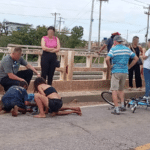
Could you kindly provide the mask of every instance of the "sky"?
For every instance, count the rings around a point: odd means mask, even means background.
[[[84,29],[84,34],[83,39],[88,41],[89,35],[90,22],[91,12],[92,0],[31,0],[0,0],[0,22],[3,22],[4,19],[11,22],[24,23],[32,24],[34,28],[39,25],[41,26],[43,25],[47,26],[54,25],[54,16],[50,13],[60,13],[61,16],[57,15],[57,20],[59,20],[59,17],[62,17],[62,28],[65,27],[71,29],[75,26],[82,26]],[[150,0],[109,0],[109,2],[102,2],[102,11],[101,15],[102,19],[101,24],[101,41],[105,37],[110,37],[112,32],[120,32],[123,38],[128,39],[129,43],[132,41],[132,37],[136,35],[140,37],[140,42],[144,42],[145,38],[147,23],[147,15],[143,13],[149,9],[143,9],[143,6],[148,7],[148,4],[150,4]],[[94,20],[92,26],[92,41],[97,41],[98,39],[99,10],[100,2],[96,0],[94,2],[94,7],[93,18]],[[58,23],[57,21],[57,28],[59,28]],[[127,35],[128,32],[128,37]],[[150,39],[150,34],[149,37]]]

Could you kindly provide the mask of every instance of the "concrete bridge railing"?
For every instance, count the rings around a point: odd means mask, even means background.
[[[106,53],[104,54],[98,55],[97,53],[93,52],[89,52],[88,50],[84,49],[77,49],[61,48],[60,52],[57,53],[57,55],[60,59],[60,68],[55,68],[57,69],[55,70],[60,72],[60,75],[59,80],[64,81],[72,81],[73,79],[73,72],[77,71],[84,72],[95,72],[99,71],[103,72],[103,78],[104,80],[109,79],[110,70],[107,69],[105,58],[107,54]],[[0,53],[1,53],[5,54],[3,56],[10,54],[14,47],[18,46],[22,48],[26,61],[28,61],[28,56],[31,55],[36,55],[38,56],[37,65],[35,68],[40,71],[41,71],[41,67],[40,66],[41,60],[42,50],[41,46],[20,45],[12,44],[8,44],[8,46],[4,48],[5,47],[0,47]],[[75,61],[74,61],[76,56],[81,56],[86,57],[86,63],[85,67],[75,67]],[[96,62],[99,67],[94,67],[93,64],[96,64]],[[21,70],[25,69],[22,65],[20,68]],[[100,64],[101,66],[101,67],[99,66]],[[102,60],[104,61],[99,61]]]

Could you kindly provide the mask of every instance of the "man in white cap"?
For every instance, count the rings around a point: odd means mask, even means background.
[[[111,48],[106,58],[106,61],[108,68],[111,68],[111,74],[112,72],[111,81],[111,89],[110,89],[112,92],[112,98],[115,105],[115,108],[112,114],[119,115],[120,115],[120,111],[125,111],[126,109],[124,106],[124,87],[128,73],[128,69],[129,69],[135,65],[138,60],[138,57],[127,47],[122,45],[123,40],[121,36],[120,35],[116,35],[114,38],[114,45],[116,45],[115,47]],[[129,57],[133,59],[132,63],[128,66]],[[121,106],[119,109],[118,102],[120,98],[121,102]],[[112,65],[111,67],[110,60],[111,58],[112,60]],[[118,98],[119,96],[119,99]]]

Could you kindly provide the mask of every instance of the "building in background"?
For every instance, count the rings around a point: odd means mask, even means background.
[[[22,28],[21,27],[29,26],[33,26],[29,24],[15,23],[17,22],[10,22],[5,20],[1,23],[2,29],[1,27],[1,32],[6,34],[7,32],[7,35],[11,35],[12,31],[18,31]],[[5,32],[2,31],[3,29],[4,31]]]

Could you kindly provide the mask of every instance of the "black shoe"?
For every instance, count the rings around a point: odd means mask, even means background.
[[[126,108],[124,107],[120,107],[120,111],[126,111]]]
[[[117,113],[115,109],[112,113],[111,111],[111,114],[117,115],[121,115],[120,114],[118,111]]]

